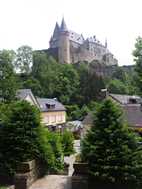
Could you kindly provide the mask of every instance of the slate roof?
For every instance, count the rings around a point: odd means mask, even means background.
[[[130,126],[138,127],[142,127],[142,108],[140,104],[136,104],[138,105],[127,105],[123,106],[124,113],[124,117],[126,121],[127,121]]]
[[[142,102],[140,97],[138,96],[127,95],[115,94],[111,94],[110,92],[109,96],[113,98],[115,100],[121,104],[124,104],[122,105],[126,104],[130,104],[130,99],[136,99],[138,103],[141,103]]]
[[[29,95],[31,98],[35,106],[36,105],[39,109],[39,106],[36,99],[33,94],[31,90],[32,89],[20,89],[18,90],[17,91],[17,98],[19,98],[21,100],[26,100],[26,97]]]
[[[17,97],[21,99],[22,100],[24,100],[27,96],[28,95],[30,94],[33,95],[31,89],[20,89],[18,90],[17,91]]]
[[[58,38],[59,33],[60,29],[60,28],[57,22],[56,23],[55,28],[53,34],[53,38]]]
[[[121,106],[123,110],[124,114],[124,120],[126,120],[130,126],[138,127],[142,127],[142,101],[141,97],[137,96],[126,95],[116,94],[109,94],[110,97],[112,97],[112,99],[119,103],[120,103]],[[130,99],[135,99],[136,101],[135,103],[130,101]]]
[[[83,36],[75,32],[70,30],[69,33],[69,39],[74,42],[81,44],[83,44],[84,40]]]
[[[62,31],[68,31],[67,26],[64,19],[63,17],[60,29],[60,31],[64,32]]]
[[[66,110],[64,106],[59,102],[55,99],[41,98],[37,98],[39,97],[36,98],[41,110],[41,111],[46,112],[61,111],[65,111]],[[55,105],[53,109],[47,107],[48,103],[50,105]]]

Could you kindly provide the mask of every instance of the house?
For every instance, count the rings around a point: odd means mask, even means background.
[[[53,130],[57,129],[62,129],[62,127],[66,121],[66,110],[64,106],[58,100],[54,98],[55,99],[43,98],[35,97],[32,92],[31,89],[21,89],[17,91],[17,98],[28,101],[30,104],[34,105],[40,110],[41,114],[41,122],[46,126],[47,126]]]
[[[137,96],[126,95],[118,94],[109,94],[108,96],[115,102],[119,104],[122,108],[124,112],[124,118],[128,123],[131,127],[132,126],[137,129],[142,128],[142,101],[141,97]]]
[[[38,103],[40,107],[41,112],[42,122],[44,124],[50,128],[54,130],[58,128],[60,129],[61,128],[60,126],[64,124],[66,121],[66,110],[64,106],[56,99],[40,98],[36,98]]]

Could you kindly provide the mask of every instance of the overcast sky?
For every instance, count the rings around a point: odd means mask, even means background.
[[[134,49],[135,40],[139,35],[142,36],[142,0],[0,0],[0,49],[16,49],[22,45],[28,45],[35,49],[43,49],[49,47],[49,40],[54,28],[56,20],[60,23],[63,14],[68,28],[78,33],[82,33],[85,38],[91,36],[95,35],[103,44],[106,37],[108,41],[108,47],[112,52],[118,60],[120,65],[133,64],[132,50]]]

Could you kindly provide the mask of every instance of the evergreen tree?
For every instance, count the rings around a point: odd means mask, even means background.
[[[96,113],[94,121],[94,125],[88,133],[83,141],[82,146],[82,156],[83,160],[87,161],[89,165],[89,172],[92,177],[97,181],[103,183],[101,182],[113,183],[118,185],[121,184],[121,185],[130,183],[135,184],[141,184],[142,169],[142,165],[141,161],[142,155],[142,151],[138,145],[138,137],[123,123],[122,118],[122,113],[120,109],[110,100],[105,100],[101,106],[100,105]]]

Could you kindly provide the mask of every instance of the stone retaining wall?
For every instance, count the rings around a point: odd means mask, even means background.
[[[42,164],[39,162],[34,160],[32,161],[20,163],[22,164],[17,167],[17,172],[15,176],[15,189],[28,189],[31,184],[36,180],[43,175],[44,175],[45,169],[44,169]]]
[[[88,189],[88,164],[86,163],[74,163],[73,168],[74,168],[74,172],[72,178],[72,189]]]

